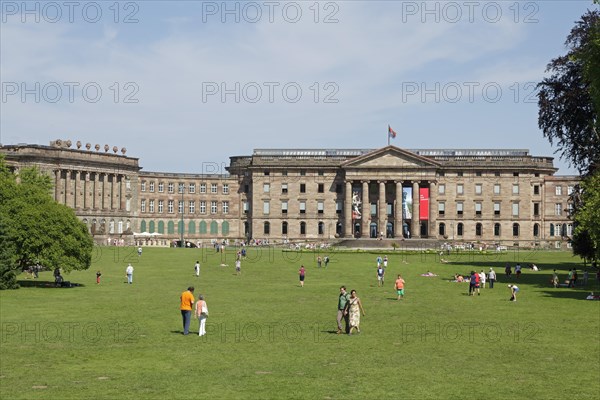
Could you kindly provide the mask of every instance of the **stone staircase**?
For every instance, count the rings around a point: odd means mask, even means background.
[[[409,250],[429,250],[427,249],[439,250],[442,243],[442,241],[435,239],[382,239],[384,240],[359,238],[360,239],[345,239],[335,244],[336,247],[368,249],[388,249],[393,250],[393,245],[397,244],[396,251]]]

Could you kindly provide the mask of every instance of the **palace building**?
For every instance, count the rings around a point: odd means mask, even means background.
[[[126,149],[104,146],[77,143],[74,149],[70,141],[55,140],[48,146],[24,144],[0,146],[9,166],[15,170],[34,165],[52,177],[55,200],[72,208],[100,244],[123,238],[128,245],[134,243],[134,234],[147,233],[146,243],[164,245],[182,237],[194,243],[225,239],[236,240],[258,239],[272,243],[285,241],[329,241],[356,238],[425,238],[442,240],[496,243],[507,245],[567,247],[573,224],[569,221],[570,195],[579,181],[578,176],[557,176],[552,157],[532,156],[524,149],[403,149],[393,146],[376,149],[255,149],[251,155],[230,157],[230,165],[223,167],[213,163],[204,163],[198,173],[143,172],[138,159],[126,155]]]

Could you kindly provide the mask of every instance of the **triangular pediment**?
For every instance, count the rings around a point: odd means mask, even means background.
[[[387,146],[350,160],[342,165],[344,168],[375,169],[400,168],[404,169],[423,168],[436,168],[441,165],[432,160],[403,149],[393,146]]]

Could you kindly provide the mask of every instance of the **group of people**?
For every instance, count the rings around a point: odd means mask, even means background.
[[[360,315],[366,316],[360,299],[353,288],[348,295],[345,286],[341,286],[338,301],[337,324],[337,334],[346,333],[351,336],[353,332],[360,333]],[[344,321],[344,328],[342,325],[342,321]]]
[[[194,298],[194,287],[190,286],[180,295],[180,309],[182,317],[183,327],[183,335],[188,335],[190,327],[192,311],[199,322],[199,336],[204,336],[206,333],[206,320],[208,317],[208,307],[203,295],[199,294],[197,302]]]

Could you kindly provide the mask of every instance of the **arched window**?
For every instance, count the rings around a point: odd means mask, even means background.
[[[188,224],[188,233],[191,234],[195,234],[196,232],[196,226],[194,221],[190,221]]]
[[[445,223],[440,223],[439,225],[438,232],[440,236],[444,236],[446,233],[446,227]]]
[[[167,233],[170,234],[174,234],[174,223],[173,221],[169,221],[167,225]]]
[[[551,237],[555,235],[555,228],[554,224],[550,224],[550,235]]]
[[[226,221],[224,221],[221,228],[223,236],[224,235],[228,235],[229,233],[229,223]]]
[[[320,221],[319,220],[318,227],[318,235],[323,235],[324,233],[324,226],[325,226],[324,222]]]
[[[111,219],[109,222],[109,232],[110,234],[114,234],[115,232],[115,223],[114,219]]]
[[[247,236],[249,235],[250,231],[250,227],[248,222],[246,220],[244,223],[244,235]]]
[[[266,221],[267,222],[264,222],[263,232],[265,235],[269,235],[270,233],[270,222]]]
[[[475,234],[477,236],[482,236],[482,225],[481,223],[477,223],[476,225]]]
[[[184,222],[182,221],[178,221],[178,225],[177,232],[179,234],[183,233],[184,227]]]
[[[457,226],[457,235],[459,236],[463,236],[464,227],[463,223],[458,223]]]
[[[216,221],[212,221],[210,225],[210,234],[214,234],[214,235],[218,234],[218,223]]]
[[[342,235],[342,230],[343,226],[341,222],[337,222],[336,225],[336,234],[340,236]]]
[[[306,235],[306,222],[302,221],[301,223],[300,221],[300,234],[302,235]]]
[[[534,224],[533,229],[533,236],[535,237],[539,237],[539,232],[540,228],[539,224],[535,223],[537,224]]]
[[[494,226],[494,236],[500,236],[501,232],[501,227],[500,223],[495,223]]]
[[[207,232],[207,223],[205,221],[201,221],[199,224],[199,233],[202,234],[206,234]]]
[[[282,235],[287,235],[288,233],[288,222],[284,221],[283,223],[282,221],[281,231]]]
[[[123,232],[123,221],[121,220],[119,220],[117,224],[117,233],[122,234]]]
[[[560,230],[561,234],[562,237],[566,237],[567,235],[567,224],[562,224],[561,231]]]
[[[518,223],[514,223],[513,226],[513,236],[517,237],[518,235],[519,237],[519,230],[520,228]]]
[[[158,224],[158,233],[160,234],[164,234],[164,230],[165,230],[164,226],[164,222],[163,221],[159,221]]]
[[[142,220],[140,224],[140,232],[146,232],[146,221],[144,220]]]
[[[155,223],[154,221],[150,221],[149,224],[149,233],[154,233],[155,231]]]

